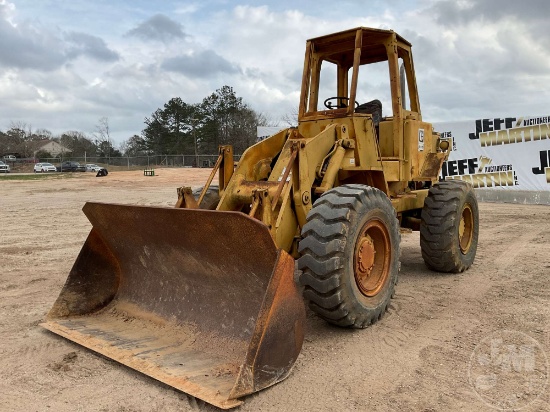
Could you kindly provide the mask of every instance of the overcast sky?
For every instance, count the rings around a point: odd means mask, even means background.
[[[337,0],[295,1],[285,0],[254,2],[219,0],[184,1],[102,0],[0,0],[0,130],[7,130],[13,122],[22,122],[57,133],[73,129],[92,134],[100,117],[108,117],[114,140],[119,142],[143,130],[143,119],[173,97],[181,97],[186,103],[197,103],[223,85],[230,85],[254,109],[277,121],[286,113],[293,112],[298,103],[305,39],[359,26],[393,29],[412,43],[423,117],[429,121],[448,121],[511,115],[550,115],[550,31],[548,27],[550,0]]]

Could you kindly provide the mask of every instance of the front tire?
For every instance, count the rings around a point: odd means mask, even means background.
[[[329,323],[345,327],[364,328],[380,319],[386,310],[394,291],[399,269],[400,239],[399,226],[393,206],[387,196],[379,190],[368,186],[352,184],[338,187],[328,191],[316,201],[307,217],[307,221],[302,230],[302,240],[299,245],[299,251],[302,255],[298,261],[298,268],[302,270],[299,280],[304,289],[303,295],[310,308]]]
[[[421,214],[420,243],[423,258],[427,266],[434,271],[460,273],[467,269],[472,265],[476,255],[479,231],[479,214],[477,201],[473,187],[466,182],[458,180],[438,182],[430,189]]]

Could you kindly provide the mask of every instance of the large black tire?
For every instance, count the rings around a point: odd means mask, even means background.
[[[219,186],[213,185],[208,188],[206,193],[199,207],[201,209],[211,210],[215,210],[218,205],[220,200],[219,191]],[[197,201],[198,200],[202,191],[203,187],[193,190],[193,195]]]
[[[427,266],[434,271],[458,273],[462,272],[470,267],[474,261],[477,249],[479,229],[479,214],[477,201],[473,187],[468,183],[458,180],[438,182],[430,189],[421,213],[420,244],[423,258]]]
[[[345,327],[364,328],[380,319],[386,310],[394,291],[398,276],[400,248],[400,232],[395,210],[387,196],[378,189],[362,185],[351,184],[338,187],[328,191],[316,201],[307,217],[307,221],[302,230],[302,239],[299,244],[299,251],[302,255],[298,261],[298,268],[302,271],[299,280],[304,289],[303,295],[310,308],[329,323]]]

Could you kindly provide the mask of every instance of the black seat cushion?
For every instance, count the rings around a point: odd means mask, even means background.
[[[380,100],[375,99],[366,103],[361,104],[355,109],[355,113],[359,113],[368,114],[372,115],[373,121],[376,127],[379,124],[382,118],[382,104]]]

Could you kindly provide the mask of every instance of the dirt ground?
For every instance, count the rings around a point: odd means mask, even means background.
[[[547,386],[548,368],[546,357],[550,357],[550,207],[537,206],[480,203],[480,238],[476,261],[466,273],[449,275],[431,272],[424,265],[420,251],[418,233],[403,234],[400,281],[389,310],[381,321],[366,330],[344,330],[330,326],[309,311],[304,346],[290,377],[278,385],[246,398],[241,411],[332,410],[415,411],[490,411],[492,407],[519,408],[528,411],[550,410],[550,391]],[[156,177],[144,177],[141,172],[113,172],[104,178],[95,178],[95,174],[78,174],[71,178],[53,178],[25,181],[0,180],[0,411],[168,411],[211,410],[215,408],[53,334],[38,326],[58,295],[91,226],[80,209],[87,200],[170,207],[176,201],[176,187],[185,184],[197,187],[206,180],[209,170],[175,169],[156,169]]]

